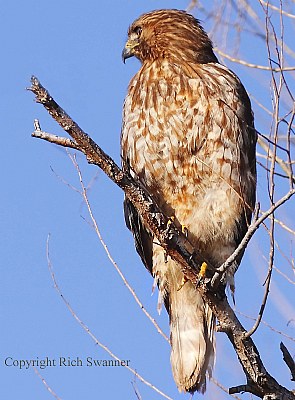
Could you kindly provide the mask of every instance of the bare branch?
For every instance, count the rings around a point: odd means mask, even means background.
[[[48,133],[41,130],[39,120],[35,119],[34,122],[35,131],[32,133],[32,137],[39,138],[47,141],[64,147],[71,148],[78,150],[80,150],[79,149],[76,143],[68,138],[60,137],[59,136]]]
[[[160,390],[140,375],[137,371],[132,368],[125,362],[115,355],[106,345],[102,344],[85,324],[79,317],[75,312],[70,304],[63,294],[57,282],[50,258],[49,251],[49,240],[50,236],[48,234],[46,250],[48,267],[50,272],[51,277],[55,288],[58,293],[73,317],[96,344],[100,347],[106,352],[114,359],[120,363],[120,365],[124,367],[137,377],[139,380],[165,398],[169,400],[173,399],[167,395]]]
[[[282,250],[277,241],[275,241],[275,245],[277,249],[278,249],[282,256],[287,262],[291,267],[293,270],[294,268],[294,261],[290,260]],[[295,285],[295,281],[294,281],[291,279],[289,277],[273,264],[273,270],[274,270],[284,278],[285,280],[291,284]],[[266,261],[266,258],[263,254],[263,257]],[[276,223],[276,220],[275,221]]]
[[[205,261],[195,250],[185,236],[173,223],[167,224],[169,220],[154,203],[152,198],[146,190],[128,174],[122,171],[108,155],[104,153],[98,145],[62,110],[34,76],[30,90],[36,95],[36,100],[42,104],[56,121],[68,132],[80,149],[86,156],[88,162],[98,165],[125,193],[136,209],[147,227],[154,235],[170,257],[176,261],[187,279],[197,286],[204,300],[210,307],[217,318],[222,331],[226,333],[234,348],[245,373],[247,381],[246,387],[248,391],[262,398],[267,394],[271,394],[273,399],[295,400],[294,394],[279,384],[266,370],[260,358],[259,353],[251,337],[245,337],[246,332],[230,306],[224,293],[224,289],[222,285],[213,290],[207,279],[200,280],[198,273],[201,265]],[[266,213],[255,222],[253,229],[257,229],[258,221],[262,222],[277,208],[286,201],[295,193],[294,188],[272,206]],[[64,300],[73,315],[82,327],[97,341],[89,330],[75,314],[66,300]],[[212,266],[208,263],[208,274],[212,273]],[[104,346],[112,357],[117,358]]]
[[[281,158],[276,154],[275,156],[275,160],[286,174],[287,174],[288,178],[292,179],[292,180],[295,184],[295,177],[292,173],[292,166],[289,164],[288,164]],[[272,151],[262,138],[261,136],[258,136],[258,138],[257,142],[263,149],[269,157],[273,157],[274,153]]]
[[[274,68],[272,67],[254,64],[231,56],[225,53],[219,49],[215,47],[214,50],[216,53],[232,62],[251,68],[262,70],[277,72],[288,71],[294,71],[295,67]]]
[[[262,215],[260,218],[256,219],[254,214],[253,221],[249,227],[246,234],[239,245],[236,249],[220,267],[216,269],[216,272],[213,277],[211,281],[212,286],[215,287],[216,283],[219,278],[235,261],[245,248],[254,234],[265,219],[269,217],[274,211],[291,198],[295,193],[295,189],[291,189],[288,193],[275,203],[266,211]]]
[[[48,384],[44,378],[40,373],[36,367],[33,367],[34,371],[36,374],[40,379],[50,394],[57,400],[62,400],[53,390]]]
[[[219,282],[220,278],[227,270],[238,257],[242,252],[245,248],[254,234],[265,219],[272,215],[274,211],[291,198],[295,193],[295,189],[292,189],[284,196],[270,207],[269,210],[265,211],[259,219],[257,216],[259,211],[259,207],[257,206],[254,212],[254,216],[251,225],[250,225],[246,234],[237,248],[219,268],[217,268],[215,273],[211,281],[212,287],[215,287],[218,282]]]
[[[131,382],[131,383],[134,390],[134,392],[136,396],[137,399],[139,400],[143,400],[137,387],[135,379]]]
[[[248,392],[253,394],[259,397],[260,397],[259,393],[255,392],[255,388],[251,385],[247,384],[248,385],[241,385],[234,387],[229,388],[229,394],[232,395],[237,393],[241,393]]]
[[[263,320],[260,322],[274,332],[285,337],[286,338],[294,342],[295,342],[295,339],[292,337],[281,331],[277,329],[276,329],[268,323],[265,321]],[[236,310],[236,314],[237,313],[242,316],[248,319],[255,321],[257,319],[255,318],[245,314],[242,312],[238,310]]]
[[[270,3],[263,0],[260,0],[261,3],[266,6],[280,13],[280,15],[283,15],[293,19],[295,19],[295,15],[287,12],[271,4]]]
[[[255,333],[259,326],[261,322],[265,308],[269,292],[270,285],[272,273],[273,266],[273,262],[272,262],[271,262],[268,270],[267,277],[265,283],[265,290],[264,295],[258,316],[255,323],[251,329],[245,334],[245,337],[249,337]],[[271,259],[273,261],[273,253]]]
[[[290,370],[291,374],[291,380],[294,381],[295,381],[295,364],[294,360],[286,347],[283,343],[282,341],[280,344],[280,348],[283,354],[283,358],[285,362]]]
[[[221,384],[218,380],[213,377],[212,376],[211,381],[224,392],[231,395],[231,397],[237,400],[241,400],[242,399],[234,394],[230,394],[228,389]]]
[[[253,220],[240,244],[232,254],[228,258],[219,268],[214,271],[216,271],[211,281],[212,288],[216,287],[219,283],[222,276],[235,261],[244,250],[252,237],[260,225],[263,221],[262,221],[258,224],[257,224],[260,205],[256,203],[256,207],[254,213]]]

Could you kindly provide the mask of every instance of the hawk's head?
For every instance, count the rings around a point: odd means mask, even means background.
[[[125,45],[122,55],[124,61],[130,57],[135,56],[143,63],[146,61],[151,61],[162,58],[173,58],[178,60],[195,62],[199,63],[218,62],[214,54],[212,48],[212,43],[208,36],[201,26],[198,20],[184,11],[169,9],[163,9],[150,12],[143,15],[133,22],[128,31],[128,39]]]

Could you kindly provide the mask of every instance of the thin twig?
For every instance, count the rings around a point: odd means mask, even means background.
[[[160,390],[140,375],[137,371],[130,367],[125,363],[110,350],[106,345],[102,344],[85,324],[78,316],[75,312],[70,304],[63,294],[57,282],[51,261],[49,253],[49,243],[50,235],[48,235],[46,249],[47,261],[52,281],[53,281],[54,287],[73,317],[84,330],[91,338],[95,343],[97,345],[107,352],[111,357],[117,361],[128,370],[142,382],[149,387],[168,400],[172,400],[172,398],[167,395]]]
[[[73,140],[55,135],[42,131],[40,127],[40,123],[38,119],[34,119],[34,132],[32,133],[32,137],[43,139],[47,141],[64,147],[71,148],[78,150],[79,150],[78,145]]]
[[[275,203],[266,211],[263,214],[260,218],[256,219],[254,214],[253,221],[249,227],[244,237],[234,252],[228,258],[216,271],[211,281],[212,288],[214,287],[220,278],[227,270],[243,251],[249,242],[252,237],[264,220],[268,218],[274,211],[291,198],[295,193],[295,189],[291,189],[288,193]]]
[[[295,176],[293,175],[292,174],[291,166],[288,164],[276,154],[275,155],[275,161],[279,164],[282,169],[287,175],[288,177],[292,179],[295,184]],[[269,157],[273,157],[274,153],[273,152],[269,147],[263,140],[259,135],[257,141],[257,142],[263,149]]]
[[[270,172],[270,168],[267,167],[262,163],[258,161],[257,160],[257,164],[261,166],[262,168],[268,172]],[[289,177],[283,174],[276,172],[274,174],[279,177],[286,179],[289,179]],[[268,161],[269,157],[258,153],[256,153],[256,156],[259,157],[266,159]]]
[[[291,279],[289,277],[273,264],[273,270],[274,270],[279,274],[285,278],[289,283],[295,285],[295,281],[294,281]],[[285,260],[290,264],[291,268],[293,267],[293,264],[291,260],[286,256],[277,242],[278,241],[275,241],[275,245]],[[267,260],[265,256],[263,255],[262,254],[263,259]]]
[[[193,8],[197,6],[198,2],[198,0],[191,0],[191,1],[188,6],[187,5],[186,11],[190,12]]]
[[[82,195],[81,191],[74,186],[70,183],[64,178],[61,176],[50,166],[51,171],[52,171],[56,178],[62,182],[62,183],[75,192],[81,195]]]
[[[219,49],[218,48],[214,48],[214,51],[220,55],[221,56],[231,61],[247,67],[256,69],[261,70],[271,71],[275,72],[288,71],[294,71],[295,69],[295,67],[274,68],[272,67],[271,67],[254,64],[248,62],[231,56],[225,53]]]
[[[258,316],[252,328],[245,334],[245,338],[247,338],[254,334],[260,325],[267,301],[268,297],[272,274],[273,269],[274,257],[274,229],[275,225],[274,218],[274,211],[270,215],[271,220],[271,224],[269,232],[270,234],[270,248],[269,263],[267,277],[265,283],[265,290],[263,299],[260,308]],[[281,92],[282,86],[282,80],[280,74],[280,84],[277,89],[274,76],[272,71],[273,84],[276,90],[274,91],[276,100],[274,116],[275,120],[275,132],[274,139],[275,137],[274,151],[271,152],[271,164],[269,178],[269,182],[270,186],[269,195],[270,201],[273,207],[274,190],[275,186],[274,180],[275,174],[276,157],[277,158],[276,150],[278,126],[279,101],[278,100]],[[266,28],[268,34],[268,22],[268,18],[266,18]],[[269,145],[268,147],[268,152],[270,152]],[[267,42],[269,52],[268,40]]]
[[[271,279],[273,267],[273,250],[271,253],[270,263],[265,284],[265,290],[263,299],[260,308],[257,318],[252,328],[245,333],[245,338],[252,336],[255,333],[259,326],[261,322],[265,308],[269,293],[269,291]]]
[[[209,380],[211,381],[219,388],[224,392],[228,394],[229,394],[229,389],[224,386],[217,380],[213,377]],[[234,394],[230,394],[231,397],[237,400],[241,400],[242,399]]]
[[[294,264],[294,260],[289,258],[288,257],[283,251],[276,240],[274,241],[276,247],[282,256],[287,262],[291,267],[291,268],[295,273]],[[289,282],[289,283],[294,284],[295,284],[295,282],[291,279],[285,274],[276,267],[274,263],[273,265],[273,269],[275,270]],[[264,228],[270,236],[270,232],[264,223]],[[267,257],[263,254],[262,255],[263,259],[266,261],[267,261]]]
[[[295,19],[295,15],[287,12],[283,10],[282,9],[275,6],[270,3],[263,0],[260,0],[261,3],[266,6],[280,13],[280,15],[283,15],[293,19]]]
[[[140,400],[142,400],[142,397],[138,389],[136,379],[135,380],[136,376],[133,381],[131,383],[137,399]]]
[[[158,332],[162,335],[165,340],[169,343],[169,339],[161,329],[156,321],[148,312],[142,303],[122,272],[118,265],[113,258],[102,236],[92,210],[87,194],[87,190],[84,184],[81,171],[76,159],[75,155],[68,154],[78,174],[79,179],[82,190],[80,193],[81,194],[86,205],[94,228],[99,240],[105,251],[109,260],[114,267],[117,272],[122,280],[124,284],[132,295],[138,305],[143,312],[152,323],[155,327]]]
[[[258,218],[260,206],[261,205],[257,204],[256,205],[253,216],[253,220],[240,244],[236,249],[220,267],[216,269],[216,271],[211,280],[211,285],[213,288],[217,286],[220,281],[222,276],[235,261],[244,250],[249,242],[251,238],[260,225],[259,223],[256,227],[256,223],[258,219]]]
[[[53,390],[48,384],[42,375],[41,375],[36,367],[33,367],[34,371],[36,374],[40,379],[46,388],[53,397],[57,400],[62,400]]]
[[[294,230],[289,227],[283,222],[282,221],[277,219],[278,218],[275,218],[275,222],[280,225],[283,229],[292,234],[295,235],[295,230]]]
[[[276,329],[265,321],[263,320],[260,322],[274,332],[290,340],[295,342],[295,338],[292,337],[281,331]],[[236,313],[237,313],[242,316],[248,319],[255,321],[257,319],[253,317],[243,313],[241,311],[237,310],[236,309]]]
[[[291,284],[295,285],[295,281],[294,281],[291,279],[279,269],[278,269],[274,264],[273,269],[285,279]]]

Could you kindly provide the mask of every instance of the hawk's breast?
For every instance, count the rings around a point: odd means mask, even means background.
[[[234,74],[218,64],[207,64],[199,67],[195,66],[183,69],[167,61],[160,64],[156,63],[142,67],[130,84],[124,107],[122,138],[122,157],[131,169],[149,190],[157,202],[168,215],[174,215],[181,224],[186,226],[196,240],[206,243],[221,240],[233,241],[236,224],[248,199],[245,193],[241,165],[241,151],[245,145],[247,129],[240,116],[242,104],[237,88],[240,83]]]

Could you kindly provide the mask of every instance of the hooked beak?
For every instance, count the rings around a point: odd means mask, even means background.
[[[125,60],[129,58],[134,56],[134,50],[139,44],[138,40],[128,40],[126,43],[124,48],[122,52],[122,59],[125,65]]]

